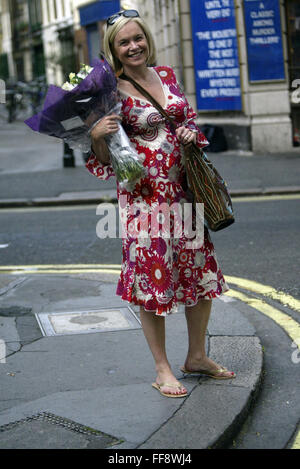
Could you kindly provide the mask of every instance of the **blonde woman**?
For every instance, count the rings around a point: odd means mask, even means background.
[[[172,117],[177,127],[175,132],[152,104],[141,95],[131,83],[121,78],[117,79],[122,105],[121,117],[114,115],[104,117],[92,131],[92,153],[87,163],[87,168],[100,179],[107,179],[114,175],[104,137],[116,132],[120,120],[131,142],[140,155],[148,175],[139,181],[131,193],[117,186],[118,198],[126,196],[127,203],[145,205],[153,212],[163,203],[183,203],[187,201],[183,186],[185,174],[183,162],[183,145],[193,141],[202,148],[209,143],[193,122],[196,116],[185,97],[170,66],[148,66],[155,63],[155,47],[151,32],[136,10],[125,10],[108,18],[104,42],[104,54],[118,76],[124,73],[144,87]],[[180,237],[155,237],[150,234],[145,237],[128,236],[122,240],[122,267],[116,293],[129,302],[140,306],[140,314],[143,331],[154,358],[157,376],[152,386],[168,397],[185,397],[188,391],[176,378],[166,355],[165,340],[165,317],[177,310],[178,304],[185,304],[185,315],[187,323],[189,345],[185,362],[182,370],[186,373],[202,373],[217,379],[232,379],[236,375],[207,357],[205,349],[205,337],[211,310],[212,299],[227,291],[228,287],[220,270],[209,234],[205,227],[203,245],[198,249],[189,249],[184,234]],[[131,213],[128,217],[128,228],[138,214]]]

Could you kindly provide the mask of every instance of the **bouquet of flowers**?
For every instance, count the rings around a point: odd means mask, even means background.
[[[121,106],[117,89],[117,84],[115,74],[105,59],[103,61],[96,59],[90,67],[83,64],[78,74],[70,73],[69,82],[65,82],[61,88],[50,84],[44,103],[42,111],[28,119],[24,122],[34,131],[63,139],[73,149],[78,149],[84,152],[89,152],[91,145],[90,133],[94,126],[105,116],[111,113],[120,113]],[[138,154],[132,146],[123,128],[120,124],[117,133],[104,137],[108,146],[114,171],[121,188],[132,190],[138,179],[146,175],[146,171]]]

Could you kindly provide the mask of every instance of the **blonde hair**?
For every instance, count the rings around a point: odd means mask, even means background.
[[[148,45],[149,49],[149,55],[147,60],[147,64],[154,64],[156,60],[156,50],[154,40],[151,32],[147,24],[139,17],[127,18],[123,16],[120,16],[113,25],[110,25],[106,27],[103,43],[103,49],[105,57],[108,62],[112,67],[118,76],[122,72],[123,68],[121,63],[114,54],[114,49],[113,44],[116,36],[123,26],[125,26],[128,22],[133,21],[137,23],[140,27],[144,33],[147,40]]]

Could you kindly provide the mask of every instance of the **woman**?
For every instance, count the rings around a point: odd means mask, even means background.
[[[120,11],[108,19],[104,42],[104,54],[120,78],[122,72],[136,81],[152,95],[174,119],[177,126],[175,133],[161,115],[129,81],[118,78],[118,87],[122,103],[121,117],[114,115],[104,117],[92,131],[92,153],[87,163],[87,168],[100,179],[107,179],[114,174],[104,137],[117,132],[120,119],[132,144],[140,155],[148,174],[138,182],[131,193],[117,187],[119,200],[121,195],[126,196],[129,204],[144,203],[153,210],[162,203],[183,203],[187,201],[183,186],[185,174],[182,158],[184,145],[193,142],[202,147],[209,143],[193,122],[196,115],[189,105],[178,84],[173,70],[166,66],[148,67],[155,62],[155,47],[150,30],[135,10]],[[211,309],[212,298],[219,296],[228,289],[214,253],[214,247],[205,227],[204,245],[198,249],[187,249],[185,235],[179,238],[147,237],[128,237],[123,240],[123,256],[122,269],[116,292],[123,299],[140,306],[140,314],[143,330],[155,361],[157,375],[156,380],[152,385],[164,395],[170,397],[185,397],[188,391],[174,376],[166,355],[165,344],[165,316],[176,311],[177,303],[184,303],[188,330],[189,347],[183,371],[187,373],[203,373],[218,379],[230,379],[236,375],[207,358],[205,351],[205,336]],[[128,224],[133,221],[136,215],[129,215]]]

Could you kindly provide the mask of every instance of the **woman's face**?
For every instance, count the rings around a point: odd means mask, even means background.
[[[128,67],[134,67],[139,66],[146,63],[149,55],[149,48],[147,40],[145,35],[142,29],[137,23],[133,21],[129,21],[118,33],[115,38],[113,44],[114,54],[119,60],[125,68]]]

